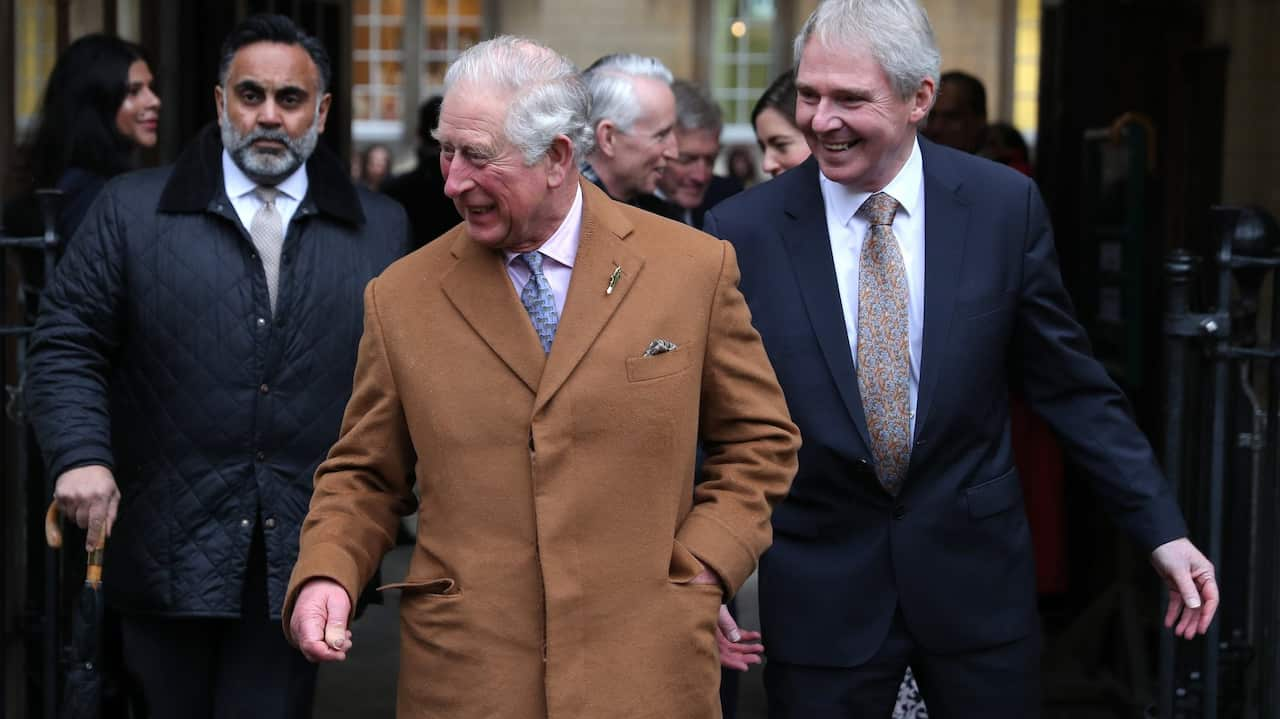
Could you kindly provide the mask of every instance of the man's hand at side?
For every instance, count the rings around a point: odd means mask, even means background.
[[[1175,634],[1188,640],[1205,633],[1211,623],[1219,603],[1219,593],[1214,574],[1214,567],[1187,538],[1182,538],[1160,545],[1152,552],[1151,563],[1169,588],[1169,603],[1164,623],[1166,627],[1173,627],[1176,620]]]
[[[72,518],[78,526],[86,530],[86,550],[91,551],[97,548],[103,538],[109,537],[115,520],[120,499],[120,494],[111,470],[102,465],[89,465],[68,470],[57,477],[54,494],[54,499],[64,517]]]
[[[759,632],[741,630],[725,605],[720,606],[716,630],[716,637],[721,666],[739,671],[747,671],[751,664],[761,664],[764,646],[757,641],[762,637]]]
[[[761,663],[761,655],[764,649],[763,645],[755,642],[761,638],[760,632],[741,630],[725,605],[721,604],[716,629],[716,639],[719,652],[721,666],[739,671],[747,671],[750,665]],[[718,576],[705,567],[689,582],[693,584],[702,584],[713,585],[723,590],[723,584]]]
[[[289,624],[292,641],[310,662],[343,661],[352,644],[352,634],[347,625],[351,612],[351,601],[345,589],[338,583],[326,578],[316,578],[306,582],[299,592]]]

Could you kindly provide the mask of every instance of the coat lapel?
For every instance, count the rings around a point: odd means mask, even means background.
[[[864,411],[861,401],[836,278],[823,200],[819,184],[817,162],[811,157],[798,171],[799,188],[788,197],[786,208],[787,219],[783,229],[783,236],[814,332],[842,399],[865,446],[871,447]]]
[[[629,221],[613,207],[613,203],[605,194],[594,186],[584,182],[581,186],[583,194],[583,210],[580,240],[564,309],[537,393],[534,411],[546,404],[569,377],[634,285],[644,265],[644,258],[623,241],[634,229]],[[610,278],[617,267],[622,269],[611,293],[606,293]]]
[[[463,230],[454,240],[452,251],[458,261],[443,280],[443,291],[471,327],[533,392],[537,392],[543,374],[546,358],[528,315],[517,297],[503,263],[503,255],[475,243]]]
[[[960,193],[962,181],[942,154],[929,141],[920,138],[925,189],[925,248],[924,323],[921,355],[921,375],[917,403],[915,434],[917,438],[925,426],[934,400],[943,364],[940,358],[947,343],[960,276],[971,209]]]

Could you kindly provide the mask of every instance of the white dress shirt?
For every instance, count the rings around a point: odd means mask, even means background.
[[[909,391],[911,414],[911,430],[914,434],[920,374],[924,304],[925,197],[923,183],[922,158],[918,142],[913,142],[912,152],[898,174],[881,190],[894,198],[900,205],[891,227],[899,246],[905,268],[909,292],[908,309],[910,366]],[[819,172],[819,177],[835,269],[849,343],[856,366],[857,358],[857,324],[861,249],[869,230],[869,220],[856,214],[863,202],[874,193],[857,191],[830,180]]]
[[[228,152],[224,149],[222,159],[224,186],[227,196],[247,232],[251,226],[253,217],[264,204],[254,192],[259,185],[248,177],[235,163]],[[305,162],[290,175],[274,187],[280,191],[274,201],[276,211],[280,214],[282,230],[287,237],[289,224],[306,193],[309,186]]]
[[[574,263],[580,240],[583,201],[581,187],[577,186],[574,200],[565,218],[555,232],[537,251],[544,255],[542,271],[553,293],[558,317],[562,317]],[[531,271],[524,261],[514,262],[520,253],[505,251],[507,271],[518,297],[531,277]]]

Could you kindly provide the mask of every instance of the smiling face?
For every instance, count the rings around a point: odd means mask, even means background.
[[[608,173],[617,186],[609,186],[618,199],[628,200],[638,194],[650,194],[654,192],[669,162],[677,158],[678,152],[674,128],[676,117],[674,94],[667,83],[655,78],[639,76],[632,79],[637,104],[644,110],[628,130],[623,131],[608,120],[600,122],[601,150],[608,156],[611,167]]]
[[[676,129],[678,156],[667,164],[659,185],[665,195],[673,202],[685,209],[695,209],[702,204],[711,181],[713,168],[720,149],[719,137],[717,130],[696,128],[686,130]]]
[[[911,97],[904,99],[894,89],[882,67],[865,48],[831,49],[811,38],[803,50],[797,74],[797,123],[826,178],[862,191],[878,191],[891,181],[910,156],[918,124],[928,111],[934,96],[934,80],[925,78]]]
[[[443,103],[436,134],[441,146],[440,163],[445,182],[445,194],[453,200],[471,239],[490,248],[526,252],[541,246],[561,223],[568,208],[563,199],[573,161],[570,141],[563,135],[557,137],[548,153],[531,165],[525,165],[523,154],[506,138],[504,125],[511,97],[490,88],[459,85],[450,90]]]
[[[235,162],[249,177],[262,184],[275,184],[289,176],[309,158],[324,127],[330,100],[328,93],[320,95],[319,71],[307,52],[300,46],[268,42],[258,42],[240,48],[233,57],[224,85],[215,88],[215,101],[224,146]]]
[[[153,147],[158,141],[158,119],[161,103],[154,91],[154,79],[147,63],[142,60],[136,60],[129,66],[126,96],[116,114],[116,126],[119,133],[141,147]]]
[[[811,154],[806,138],[795,124],[775,108],[769,107],[762,110],[755,118],[755,129],[759,145],[762,151],[762,169],[771,176],[775,176],[804,162]]]

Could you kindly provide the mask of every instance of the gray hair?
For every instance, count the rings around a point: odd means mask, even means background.
[[[925,78],[932,78],[936,87],[939,80],[940,56],[932,28],[925,11],[916,0],[824,0],[805,22],[794,43],[794,60],[798,68],[805,47],[812,37],[828,48],[866,47],[884,70],[894,88],[902,98],[907,99],[914,95]]]
[[[519,149],[527,165],[532,165],[545,155],[558,135],[567,135],[573,146],[575,164],[594,148],[594,133],[589,121],[590,97],[575,65],[562,55],[539,43],[525,38],[504,35],[477,44],[462,52],[446,72],[444,86],[445,96],[457,85],[477,84],[497,87],[512,93],[504,125],[505,137]]]
[[[670,84],[673,80],[673,74],[658,58],[633,54],[611,54],[596,60],[583,74],[583,79],[590,91],[591,101],[590,126],[593,132],[600,122],[606,119],[611,120],[622,132],[629,132],[644,110],[638,101],[634,90],[633,79],[639,77],[648,77]]]
[[[723,127],[722,110],[700,86],[685,80],[675,80],[672,84],[675,101],[678,128],[682,130],[710,130],[718,135]]]

